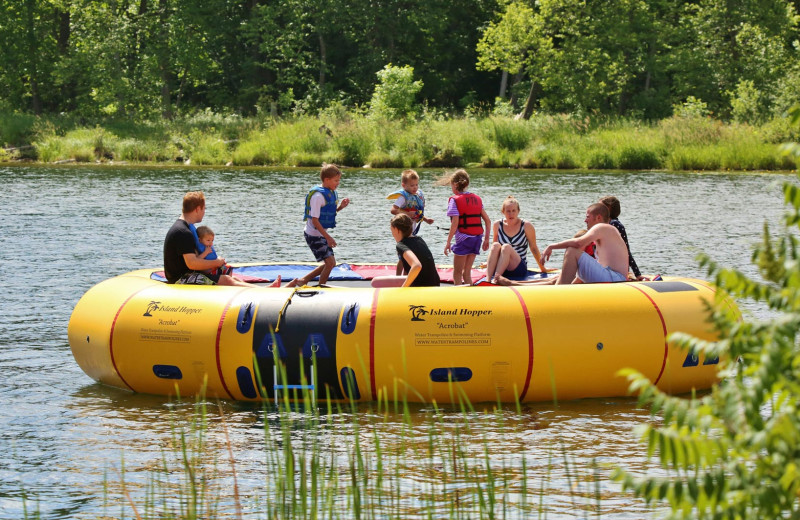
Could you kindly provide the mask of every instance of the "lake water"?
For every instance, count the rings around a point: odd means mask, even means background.
[[[219,250],[232,262],[313,261],[302,237],[303,196],[318,179],[316,169],[277,170],[104,167],[0,166],[0,223],[0,258],[5,284],[0,323],[0,453],[0,518],[68,518],[135,517],[114,485],[125,479],[133,504],[146,503],[148,477],[174,443],[174,424],[193,409],[162,397],[131,394],[93,383],[74,362],[67,340],[67,325],[73,306],[87,289],[106,278],[142,267],[160,267],[163,236],[180,212],[181,195],[190,190],[204,190],[208,201],[205,223],[214,229]],[[583,226],[585,207],[604,195],[618,195],[632,250],[642,272],[705,277],[694,258],[702,250],[724,265],[756,275],[749,257],[766,221],[778,230],[783,209],[781,183],[796,182],[795,176],[768,174],[578,173],[473,170],[471,189],[482,197],[491,219],[500,218],[500,202],[511,193],[520,200],[522,217],[534,222],[540,247],[568,237]],[[476,458],[483,457],[485,445],[491,462],[505,467],[527,461],[527,486],[536,490],[537,511],[547,518],[602,516],[641,518],[652,510],[610,482],[608,464],[644,471],[652,467],[631,429],[651,418],[630,399],[599,399],[565,403],[532,405],[502,413],[503,422],[515,423],[514,432],[492,428],[497,418],[477,410],[472,418],[484,439],[475,439]],[[386,195],[399,187],[399,171],[345,170],[339,192],[353,201],[338,217],[336,258],[342,262],[395,262]],[[267,501],[263,427],[275,419],[259,407],[232,402],[209,408],[209,435],[220,435],[222,417],[239,479],[222,472],[216,485],[223,490],[236,487],[246,518],[263,518]],[[431,486],[430,460],[403,460],[404,517],[426,517],[428,505],[436,509],[432,517],[445,518],[449,496],[424,497],[414,485]],[[433,186],[433,177],[442,171],[420,170],[427,201],[426,214],[444,229],[426,226],[422,233],[440,263],[448,263],[442,252],[446,235],[445,209],[450,187]],[[347,427],[330,426],[317,433],[320,442],[346,449],[353,444]],[[402,416],[385,415],[369,428],[388,443]],[[424,439],[431,407],[415,406],[411,417]],[[512,491],[497,516],[522,518]],[[223,444],[207,464],[231,458]],[[759,315],[764,311],[746,303],[743,310]],[[234,510],[222,508],[217,515],[235,517]],[[561,256],[556,252],[549,266],[558,268]]]

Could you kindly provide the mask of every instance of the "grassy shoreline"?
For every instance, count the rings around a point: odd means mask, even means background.
[[[414,121],[377,120],[353,111],[330,109],[317,116],[284,119],[250,118],[204,113],[174,121],[138,122],[111,120],[93,124],[66,115],[42,118],[26,115],[0,113],[0,162],[21,161],[49,164],[89,163],[215,166],[270,166],[293,167],[314,166],[330,161],[344,166],[381,168],[464,167],[587,170],[746,171],[785,171],[797,169],[797,160],[781,151],[781,143],[798,139],[787,120],[777,119],[759,126],[722,122],[701,116],[676,116],[652,123],[623,119],[538,115],[527,121],[498,116],[453,118],[430,113]]]

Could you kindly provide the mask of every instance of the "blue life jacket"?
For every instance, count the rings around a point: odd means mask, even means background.
[[[411,219],[416,222],[423,216],[425,203],[424,196],[420,190],[415,194],[411,194],[405,190],[401,189],[391,194],[388,198],[392,198],[395,194],[401,196],[405,199],[405,205],[400,209],[404,209]]]
[[[333,228],[337,225],[335,221],[338,196],[336,191],[320,186],[314,186],[305,198],[304,222],[310,218],[310,201],[312,196],[317,192],[321,193],[325,199],[325,204],[321,207],[320,212],[319,221],[323,228],[328,229]]]
[[[196,249],[198,254],[202,254],[206,250],[206,246],[201,243],[198,236],[196,228],[194,224],[188,224],[191,231],[194,237],[195,241]],[[214,249],[212,245],[211,252],[204,258],[207,260],[214,260],[218,258]]]

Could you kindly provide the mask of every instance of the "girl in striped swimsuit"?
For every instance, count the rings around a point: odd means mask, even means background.
[[[542,262],[541,255],[536,243],[536,233],[533,225],[519,218],[520,207],[518,201],[512,196],[507,196],[500,209],[505,218],[494,222],[493,227],[494,240],[490,250],[487,263],[486,280],[496,284],[499,275],[515,280],[523,280],[527,274],[527,251],[529,247],[542,273],[547,272]]]

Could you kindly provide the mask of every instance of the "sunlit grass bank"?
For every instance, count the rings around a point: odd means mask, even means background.
[[[202,165],[269,166],[315,166],[327,161],[354,167],[398,168],[409,167],[483,167],[560,169],[685,170],[794,170],[797,162],[781,153],[779,144],[796,138],[787,121],[775,120],[760,126],[720,122],[706,117],[678,116],[652,123],[621,119],[536,115],[527,121],[495,116],[479,118],[453,118],[431,113],[413,121],[379,120],[342,109],[331,109],[315,117],[249,119],[205,113],[175,121],[140,123],[110,120],[95,126],[68,116],[41,119],[26,115],[0,114],[0,140],[4,145],[0,160],[33,160],[47,163],[76,162],[180,163]]]

